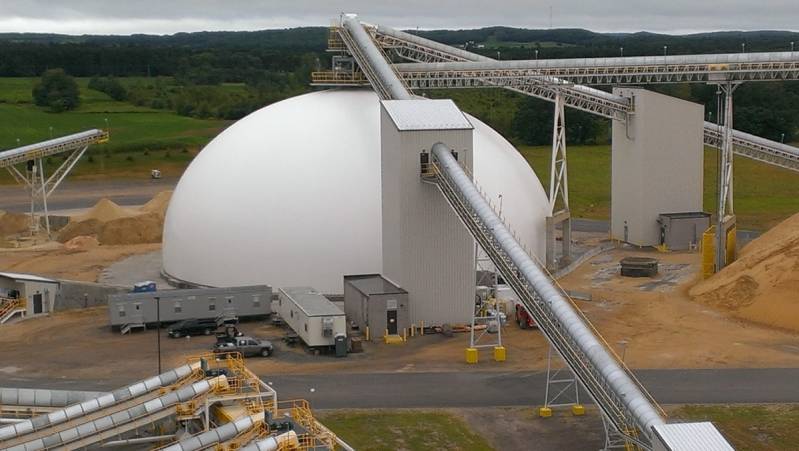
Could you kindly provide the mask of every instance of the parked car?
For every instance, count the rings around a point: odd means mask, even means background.
[[[270,357],[275,349],[270,341],[255,338],[248,336],[239,336],[234,339],[226,340],[220,340],[214,345],[213,352],[217,353],[240,352],[244,357],[253,356]]]
[[[190,319],[175,323],[167,328],[169,337],[176,338],[195,335],[211,335],[218,327],[217,321],[214,319]]]

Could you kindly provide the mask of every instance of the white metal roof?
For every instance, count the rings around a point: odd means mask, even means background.
[[[49,283],[60,283],[56,280],[30,274],[17,273],[9,272],[0,272],[0,277],[5,277],[16,280],[31,281]]]
[[[400,131],[419,130],[448,130],[473,129],[473,126],[451,99],[437,99],[435,100],[386,100],[381,103],[397,127]]]
[[[653,426],[655,433],[666,448],[670,451],[693,451],[697,450],[710,451],[734,451],[734,449],[721,434],[711,422],[697,422],[695,423],[677,423],[657,425]]]
[[[311,287],[288,287],[280,290],[290,298],[308,317],[323,316],[343,316],[344,312],[326,297]]]

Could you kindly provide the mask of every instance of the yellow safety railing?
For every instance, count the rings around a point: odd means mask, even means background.
[[[311,73],[311,80],[313,84],[325,84],[348,85],[359,85],[366,84],[369,82],[361,71],[351,71],[347,70],[345,71],[316,71]]]

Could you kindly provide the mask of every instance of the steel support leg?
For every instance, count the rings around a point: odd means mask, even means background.
[[[568,367],[564,367],[556,369],[552,369],[552,346],[548,348],[547,365],[547,380],[545,390],[545,407],[558,407],[580,405],[578,384],[574,375]],[[556,354],[556,357],[560,354]]]
[[[724,94],[724,117],[720,155],[718,197],[717,201],[718,209],[716,233],[716,271],[723,269],[726,264],[726,230],[734,224],[733,183],[733,93],[738,85],[731,82],[718,85]]]
[[[566,144],[565,105],[563,94],[559,89],[555,97],[555,105],[553,123],[552,146],[550,172],[549,198],[550,216],[547,221],[546,240],[546,263],[549,270],[556,270],[558,265],[556,261],[555,230],[558,223],[562,223],[562,254],[561,262],[569,261],[570,257],[571,224],[569,211],[568,178]]]

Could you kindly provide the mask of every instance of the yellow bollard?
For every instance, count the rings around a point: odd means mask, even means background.
[[[370,340],[369,326],[366,326],[365,331],[365,336],[367,341],[371,341]]]
[[[478,350],[475,348],[466,348],[466,363],[471,364],[476,364],[478,361]]]
[[[497,346],[493,348],[494,350],[494,360],[498,362],[504,362],[506,359],[506,350],[504,346]]]
[[[572,414],[575,416],[581,416],[585,414],[585,409],[583,405],[579,404],[576,404],[571,407]]]
[[[538,413],[540,418],[548,418],[552,416],[552,412],[551,408],[547,407],[540,407]]]

